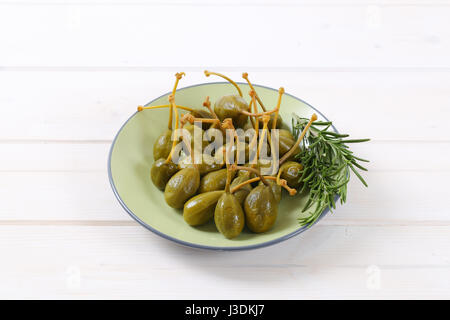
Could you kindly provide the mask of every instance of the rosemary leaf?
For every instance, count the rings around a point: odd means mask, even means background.
[[[314,207],[313,212],[307,217],[298,218],[299,224],[310,226],[316,222],[327,207],[331,211],[336,208],[335,200],[339,195],[341,204],[345,203],[347,194],[347,186],[350,179],[350,172],[351,170],[366,187],[366,182],[356,169],[367,171],[367,169],[360,165],[357,161],[366,162],[370,161],[355,156],[346,143],[357,143],[369,141],[371,139],[344,139],[350,135],[337,133],[332,131],[326,131],[332,126],[331,122],[316,121],[312,124],[308,133],[303,139],[302,144],[307,147],[303,149],[294,157],[303,164],[303,171],[299,181],[304,183],[300,191],[301,193],[308,187],[310,196],[303,209],[303,212]],[[292,120],[293,135],[296,139],[308,122],[309,119],[300,117],[294,114]],[[316,126],[327,126],[323,129],[320,129]]]

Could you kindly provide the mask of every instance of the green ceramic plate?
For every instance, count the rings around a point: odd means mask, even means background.
[[[279,205],[279,214],[273,228],[268,232],[261,234],[255,234],[245,229],[237,238],[229,240],[217,231],[213,221],[201,227],[191,227],[183,219],[181,210],[172,209],[165,202],[163,192],[154,187],[151,181],[149,172],[153,161],[153,143],[162,131],[167,128],[168,109],[154,109],[134,113],[126,122],[118,132],[112,144],[108,163],[109,179],[115,195],[122,206],[135,220],[148,229],[163,237],[181,244],[199,248],[225,250],[241,250],[262,247],[280,242],[300,233],[307,229],[299,226],[297,219],[301,215],[308,215],[308,212],[302,214],[301,210],[308,197],[308,193],[289,197],[286,193]],[[214,82],[201,84],[180,89],[176,93],[176,104],[200,108],[204,99],[208,94],[213,104],[221,95],[236,94],[234,87],[225,82]],[[305,102],[289,94],[285,94],[282,100],[281,115],[285,123],[290,125],[292,112],[308,118],[315,112],[321,120],[328,121],[320,112]],[[275,106],[278,95],[278,90],[256,85],[258,94],[267,106]],[[147,104],[154,105],[167,104],[169,92]],[[238,83],[244,93],[249,91],[248,84]],[[322,217],[327,213],[323,211]]]

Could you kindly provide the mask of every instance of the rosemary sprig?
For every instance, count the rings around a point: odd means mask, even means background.
[[[371,139],[346,139],[348,134],[340,134],[333,131],[328,131],[333,122],[315,121],[311,126],[308,133],[303,140],[303,146],[300,152],[295,156],[297,160],[301,162],[303,166],[303,171],[299,181],[303,182],[303,186],[300,193],[309,187],[310,192],[310,197],[302,211],[303,212],[316,205],[314,211],[307,217],[299,218],[299,222],[302,226],[306,225],[311,226],[320,216],[324,209],[329,208],[331,212],[335,207],[335,201],[339,195],[341,204],[346,201],[347,185],[350,179],[350,171],[352,171],[367,188],[367,184],[358,170],[368,171],[359,162],[369,162],[369,161],[355,156],[346,144],[353,143],[357,143],[369,141]],[[293,114],[292,122],[293,134],[296,139],[308,122],[309,119],[300,117]]]

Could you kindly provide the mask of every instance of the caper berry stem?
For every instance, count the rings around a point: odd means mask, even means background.
[[[249,117],[252,127],[255,128],[255,121],[253,117]],[[251,111],[253,104],[253,100],[254,99],[250,100],[249,106],[249,110]]]
[[[276,110],[272,125],[272,129],[276,129],[276,126],[279,112],[281,104],[281,100],[282,96],[284,93],[285,92],[283,87],[280,87],[279,90],[279,95],[276,108],[274,109]]]
[[[295,195],[297,192],[297,190],[289,187],[286,180],[284,179],[279,179],[279,182],[277,181],[277,185],[279,185],[287,190],[291,196]],[[276,182],[277,178],[273,176],[265,176],[265,179],[271,180],[275,180]]]
[[[184,114],[182,118],[181,119],[181,123],[183,124],[187,122],[194,124],[195,122],[210,123],[219,123],[220,125],[220,120],[218,119],[199,118],[194,117],[192,114]]]
[[[276,108],[271,111],[275,111],[275,116],[273,120],[273,122],[272,129],[276,129],[276,125],[279,111],[281,103],[281,97],[283,93],[284,95],[284,88],[280,86],[279,92],[279,96]],[[266,129],[263,128],[263,135],[265,131],[266,133],[267,131],[268,138],[268,142],[271,149],[271,153],[273,154],[272,142],[270,133],[267,129],[267,125],[265,122],[264,125]],[[270,120],[270,115],[266,114],[265,113],[262,117],[264,122],[264,119],[267,119],[267,124]],[[262,143],[263,139],[260,139],[260,145],[261,147]],[[260,153],[260,147],[258,149],[258,153]]]
[[[140,112],[141,111],[148,109],[152,109],[167,108],[171,108],[171,105],[158,105],[156,106],[150,106],[146,107],[142,106],[138,106],[137,110]],[[177,108],[180,109],[190,112],[194,110],[191,108],[179,105],[177,105]]]
[[[204,120],[203,118],[196,118],[194,117],[190,114],[184,114],[180,121],[182,130],[188,120],[186,119],[193,119],[193,121],[192,122],[188,121],[191,123],[194,123],[195,121]],[[190,143],[186,143],[185,146],[187,147],[191,160],[192,163],[195,168],[199,168],[198,167],[194,160],[194,155]],[[182,142],[183,140],[183,135],[181,138]]]
[[[176,92],[179,81],[185,74],[184,72],[180,72],[175,74],[176,80],[172,91],[172,95],[175,96],[175,92]]]
[[[223,131],[221,132],[225,133],[225,131],[220,124],[220,120],[217,115],[211,107],[211,103],[209,99],[209,96],[206,96],[204,103],[203,101],[203,106],[207,108],[214,118],[215,119],[218,121],[219,121],[219,128]],[[213,123],[211,127],[209,128],[215,128],[216,124],[217,123]]]
[[[242,78],[244,78],[247,82],[251,90],[253,90],[255,93],[256,99],[260,105],[263,111],[264,111],[265,113],[266,109],[264,105],[261,100],[257,94],[255,89],[252,84],[248,78],[248,74],[249,73],[245,72],[242,74]]]
[[[268,122],[270,121],[270,117],[269,115],[265,115],[262,117],[263,122],[263,126],[261,136],[259,140],[259,144],[257,150],[257,154],[260,155],[261,149],[264,142],[264,140],[265,136],[268,131]],[[270,144],[270,139],[269,142]]]
[[[243,95],[241,89],[239,87],[233,80],[226,76],[222,74],[214,72],[211,72],[207,70],[204,71],[205,76],[209,77],[211,75],[215,75],[221,77],[231,83],[237,90],[240,96],[243,97]]]
[[[230,189],[231,181],[232,171],[234,170],[232,170],[230,165],[228,163],[227,166],[227,178],[225,187],[225,191],[226,193],[230,193]]]
[[[221,126],[222,129],[225,130],[226,134],[231,136],[226,140],[231,142],[230,143],[228,149],[225,149],[225,158],[226,156],[225,162],[228,166],[229,162],[229,155],[235,142],[234,140],[236,136],[235,131],[235,129],[231,118],[225,118]],[[230,129],[231,132],[227,131],[226,130],[226,129]]]
[[[224,130],[229,129],[232,131],[226,133],[230,135],[229,139],[231,143],[230,144],[228,148],[229,149],[225,149],[225,153],[226,161],[225,161],[227,168],[227,178],[226,182],[225,191],[226,193],[230,193],[231,176],[232,172],[236,170],[234,165],[230,165],[229,162],[229,154],[231,151],[232,147],[234,143],[234,136],[235,130],[231,118],[226,118],[221,126]]]
[[[290,188],[288,185],[286,180],[284,179],[280,179],[278,184],[279,185],[286,189],[289,193],[291,197],[297,193],[297,190],[293,188]],[[271,177],[274,178],[276,177]]]
[[[246,110],[240,110],[239,112],[248,116],[255,117],[255,118],[260,117],[264,115],[269,115],[276,112],[275,108],[274,110],[263,112],[258,113],[256,112],[253,113],[245,111]]]
[[[280,179],[282,172],[283,174],[283,169],[280,167],[276,176],[276,181],[279,186],[281,182],[280,183],[281,179]]]
[[[309,128],[314,121],[317,120],[317,115],[314,113],[307,124],[304,128],[301,134],[295,143],[288,152],[284,154],[282,158],[280,159],[279,164],[280,165],[290,157],[296,148],[297,148],[304,137]]]
[[[176,73],[175,75],[176,79],[172,92],[172,96],[175,97],[176,90],[178,85],[179,81],[185,73],[183,72],[179,73]],[[169,118],[168,129],[172,130],[172,124],[173,112],[173,108],[171,105],[170,109]]]
[[[251,104],[253,107],[255,115],[257,112],[256,97],[256,92],[252,90],[249,93],[249,94],[251,97]],[[256,124],[255,131],[257,127],[259,130],[259,120],[256,116],[255,118],[255,126]],[[251,108],[248,109],[251,111]]]
[[[210,113],[212,114],[215,119],[219,119],[217,115],[211,107],[211,103],[209,99],[209,96],[206,96],[204,103],[203,101],[203,106],[207,108]]]
[[[177,107],[175,104],[175,100],[173,94],[169,95],[169,100],[171,104],[175,114],[175,129],[178,129],[179,124],[179,117]],[[166,163],[168,163],[171,161],[177,142],[178,139],[177,134],[177,130],[175,130],[174,135],[174,139],[173,141],[171,150],[167,159],[166,158]]]
[[[250,179],[243,182],[242,183],[237,185],[231,189],[231,193],[234,193],[244,186],[254,182],[260,181],[261,179],[260,177],[256,177],[251,179]],[[281,179],[279,184],[277,183],[279,185],[286,189],[289,193],[291,197],[292,196],[296,194],[298,190],[289,187],[286,180],[285,179]],[[276,180],[276,177],[270,176],[264,176],[264,179],[269,180]]]
[[[259,120],[256,116],[255,119],[255,123],[254,127],[255,133],[249,145],[249,150],[253,150],[253,149],[257,143],[258,139],[259,129]],[[256,114],[257,111],[256,108],[256,101],[255,97],[256,95],[254,91],[252,89],[249,93],[252,99],[252,104]],[[256,160],[254,164],[252,164],[252,167],[255,167],[258,159],[258,151],[256,154]]]
[[[267,181],[265,179],[260,173],[260,170],[256,169],[256,168],[241,166],[234,166],[236,170],[240,170],[249,171],[254,173],[258,175],[258,176],[261,180],[266,186],[269,185]]]
[[[264,115],[269,115],[274,113],[278,111],[277,110],[276,108],[270,111],[260,112],[259,114],[255,109],[255,112],[254,113],[248,112],[244,110],[240,110],[239,112],[248,116],[256,117],[260,117]]]
[[[251,179],[250,179],[243,182],[239,184],[232,189],[231,188],[231,193],[235,193],[238,190],[246,185],[250,184],[251,183],[256,182],[260,180],[260,177],[256,177]]]

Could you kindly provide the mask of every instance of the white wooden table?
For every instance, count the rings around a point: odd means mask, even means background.
[[[216,1],[186,0],[136,0],[129,4],[124,0],[48,0],[0,1],[0,298],[251,298],[450,298],[450,128],[450,1],[402,0],[317,0],[222,0]],[[306,233],[275,246],[247,252],[210,252],[181,247],[151,233],[132,220],[120,207],[110,188],[106,171],[107,153],[115,133],[136,107],[171,89],[175,71],[187,72],[180,87],[206,81],[202,73],[205,68],[226,73],[236,80],[246,70],[255,83],[275,87],[284,86],[288,92],[302,98],[323,112],[341,130],[356,138],[372,137],[371,143],[353,146],[356,153],[370,159],[367,190],[354,177],[349,187],[348,203]]]

